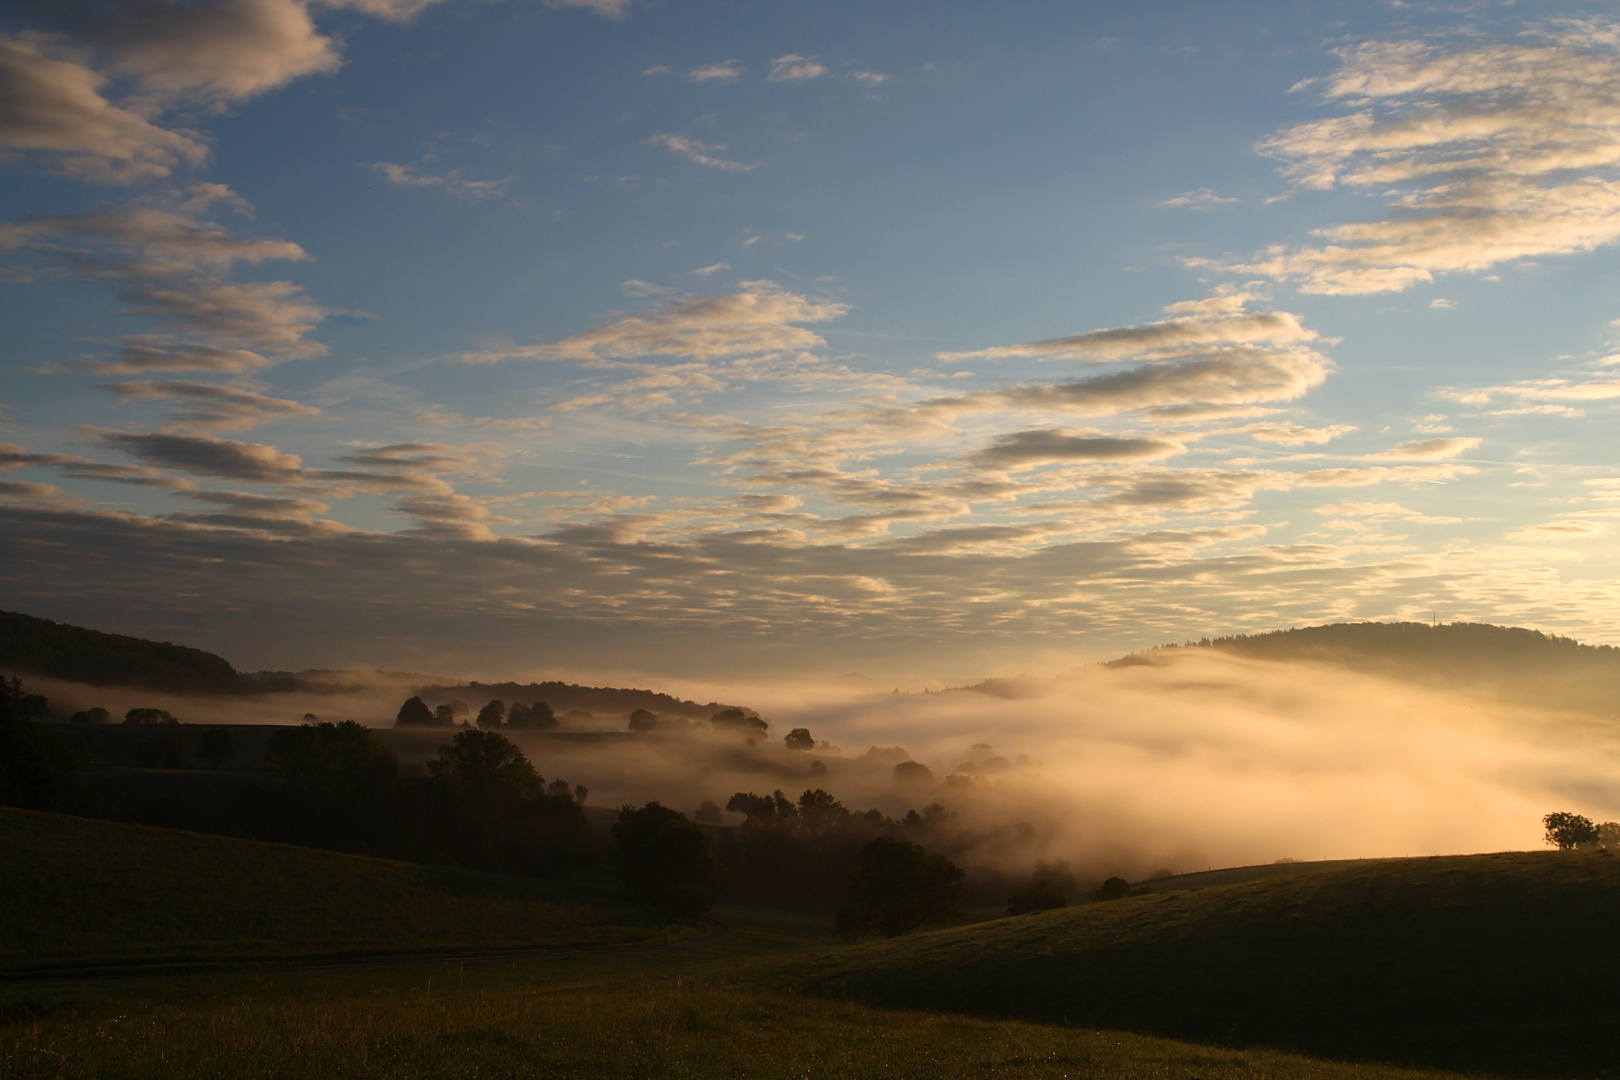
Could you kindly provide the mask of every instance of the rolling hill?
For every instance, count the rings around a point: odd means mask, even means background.
[[[486,951],[635,943],[665,932],[653,919],[601,896],[527,879],[448,869],[70,816],[0,807],[0,979],[49,973],[204,969],[269,963],[320,962]]]
[[[1117,1028],[1199,1041],[1280,1047],[1323,1056],[1445,1067],[1563,1071],[1612,1067],[1620,1022],[1620,984],[1613,965],[1620,954],[1620,856],[1545,852],[1389,860],[1247,883],[1141,896],[872,943],[785,966],[786,979],[808,992],[880,1005]]]

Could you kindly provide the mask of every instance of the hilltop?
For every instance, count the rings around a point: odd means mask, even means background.
[[[1343,623],[1216,638],[1159,647],[1109,661],[1107,668],[1157,663],[1182,651],[1208,650],[1278,662],[1325,664],[1446,689],[1489,693],[1510,702],[1583,712],[1608,717],[1620,712],[1620,647],[1582,644],[1573,639],[1523,628],[1474,623],[1429,624],[1410,622]]]
[[[184,693],[225,694],[237,691],[239,674],[227,660],[202,650],[120,634],[112,634],[17,613],[0,611],[0,672],[44,676],[96,686],[130,686]]]

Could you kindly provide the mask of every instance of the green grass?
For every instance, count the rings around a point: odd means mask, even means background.
[[[1174,891],[848,947],[834,939],[827,918],[757,907],[717,908],[725,934],[678,933],[588,890],[53,815],[0,810],[0,1078],[529,1077],[1127,1077],[1211,1080],[1480,1076],[1611,1077],[1620,1072],[1620,858],[1599,854],[1514,854],[1293,868],[1290,876]],[[21,981],[16,972],[152,969],[206,967],[207,974]],[[298,965],[341,958],[358,961],[340,969]],[[438,951],[439,961],[398,959]]]
[[[89,819],[0,808],[0,977],[29,974],[322,961],[423,953],[624,945],[663,939],[668,927],[600,895],[547,883]]]
[[[1272,1051],[1233,1051],[1126,1033],[884,1010],[722,983],[661,979],[606,986],[560,986],[456,980],[426,982],[433,970],[422,969],[411,984],[353,986],[340,996],[257,989],[156,1009],[95,1007],[38,1016],[14,1008],[12,1022],[0,1026],[0,1075],[23,1080],[125,1080],[361,1078],[676,1077],[739,1080],[746,1077],[897,1078],[1065,1077],[1344,1080],[1411,1080],[1436,1074],[1328,1063]]]
[[[783,965],[786,981],[811,992],[883,1005],[1107,1026],[1235,1045],[1260,1043],[1324,1055],[1515,1071],[1613,1069],[1620,1055],[1620,857],[1551,852],[1383,861],[1265,881],[1151,895],[866,944]]]

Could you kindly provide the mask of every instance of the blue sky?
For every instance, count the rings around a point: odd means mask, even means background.
[[[1593,5],[674,4],[647,0],[341,0],[24,4],[0,19],[1,533],[11,605],[39,615],[214,646],[245,666],[367,663],[481,671],[868,674],[947,679],[1067,663],[1167,640],[1340,619],[1429,617],[1516,623],[1612,642],[1620,631],[1611,529],[1620,487],[1608,433],[1619,394],[1615,242],[1620,239],[1620,31]]]

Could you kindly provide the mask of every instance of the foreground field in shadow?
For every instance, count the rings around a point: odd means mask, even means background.
[[[239,968],[248,965],[328,962],[498,950],[627,946],[663,942],[671,932],[662,919],[614,902],[608,890],[413,864],[76,817],[0,807],[0,977]]]
[[[811,993],[881,1005],[1119,1028],[1227,1045],[1265,1045],[1342,1059],[1541,1075],[1591,1075],[1620,1065],[1620,987],[1612,961],[1620,951],[1620,859],[1610,855],[1547,852],[1382,861],[1243,884],[1155,894],[857,946],[786,966],[786,981]]]
[[[1616,921],[1620,860],[1604,854],[1515,854],[1274,868],[1269,878],[1193,888],[1210,874],[1154,883],[1169,891],[878,942],[839,943],[826,913],[723,905],[713,912],[724,933],[671,923],[616,903],[601,881],[535,882],[47,814],[0,810],[0,1076],[21,1078],[610,1077],[937,1077],[1410,1078],[1458,1075],[1581,1078],[1616,1074]]]

